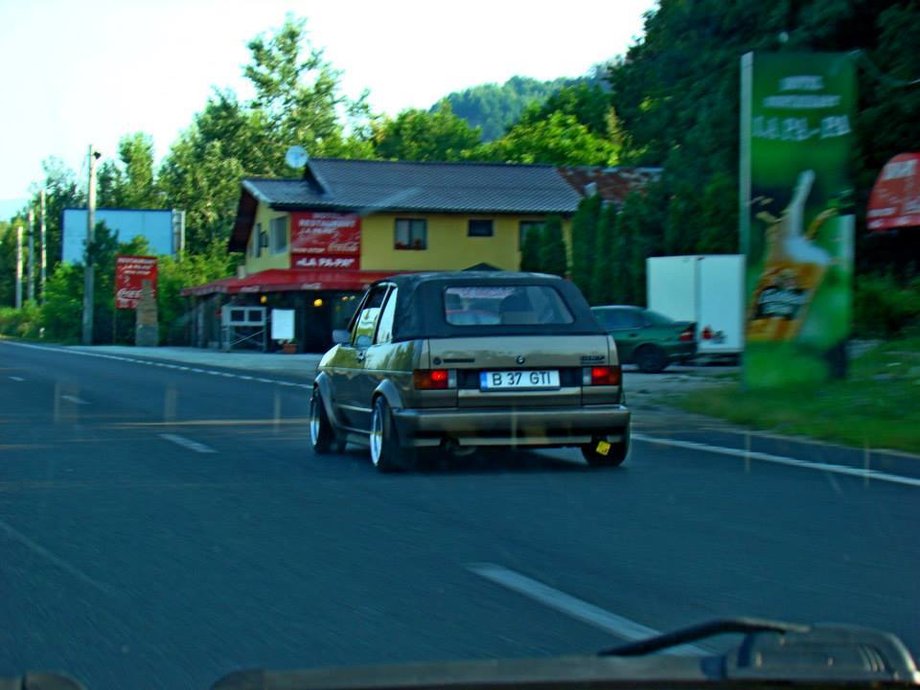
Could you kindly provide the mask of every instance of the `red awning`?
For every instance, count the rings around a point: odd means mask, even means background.
[[[225,278],[201,285],[183,289],[182,296],[201,296],[214,294],[265,293],[291,291],[335,290],[352,291],[361,291],[373,282],[393,275],[399,271],[350,271],[346,270],[328,271],[281,269],[270,269],[242,278]]]
[[[882,230],[920,225],[920,153],[902,153],[889,160],[880,173],[871,193],[867,214],[867,224],[869,229]]]

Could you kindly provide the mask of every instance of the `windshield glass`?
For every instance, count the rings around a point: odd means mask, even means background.
[[[739,619],[848,624],[891,632],[917,655],[920,645],[920,0],[588,0],[576,3],[511,0],[0,0],[0,133],[0,689],[43,684],[30,672],[66,671],[92,690],[193,690],[244,668],[255,686],[278,669],[506,659],[529,662],[594,652],[721,620],[719,638],[693,639],[663,653],[693,659],[734,649]],[[749,661],[768,665],[794,646],[817,683],[850,659],[877,659],[875,651],[811,653],[783,641],[744,647]],[[668,673],[670,662],[644,656],[645,668]],[[594,673],[585,672],[580,690],[602,690]],[[454,686],[479,684],[450,666]]]

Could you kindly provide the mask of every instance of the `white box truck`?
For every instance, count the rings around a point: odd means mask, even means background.
[[[695,322],[699,357],[723,357],[737,359],[744,349],[744,278],[745,264],[743,255],[690,255],[686,256],[652,257],[647,259],[647,303],[649,309],[676,320]]]

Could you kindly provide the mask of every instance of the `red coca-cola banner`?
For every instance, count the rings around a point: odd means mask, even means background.
[[[887,230],[904,227],[920,226],[920,153],[902,153],[889,160],[880,173],[871,193],[867,214],[868,228],[874,230]]]
[[[115,305],[117,309],[136,309],[143,285],[143,281],[150,280],[154,296],[156,296],[157,284],[157,258],[149,256],[116,256],[115,294]]]
[[[313,212],[291,212],[291,254],[299,254],[333,256],[360,256],[361,225],[360,216],[352,214]]]

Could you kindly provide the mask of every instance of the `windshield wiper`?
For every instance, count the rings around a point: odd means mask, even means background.
[[[805,625],[774,620],[743,617],[719,619],[665,633],[643,640],[616,646],[599,652],[599,656],[641,656],[710,638],[721,634],[767,632],[790,632],[807,633],[810,627]]]
[[[732,618],[712,621],[601,651],[599,656],[626,657],[640,657],[724,634],[740,633],[746,635],[737,648],[723,655],[716,655],[701,659],[701,668],[708,677],[719,679],[745,679],[801,681],[869,681],[920,684],[920,674],[909,651],[900,639],[889,633],[856,625],[828,624],[805,625],[773,620],[750,618]]]

